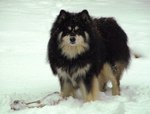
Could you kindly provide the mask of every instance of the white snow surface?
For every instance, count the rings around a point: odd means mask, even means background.
[[[149,54],[150,48],[150,1],[148,0],[101,0],[0,0],[0,114],[150,114],[150,52]],[[60,102],[58,105],[51,106],[47,106],[40,108],[25,109],[18,111],[14,111],[10,109],[10,103],[14,100],[18,99],[22,99],[26,101],[31,101],[39,99],[45,96],[50,93],[57,91],[60,89],[57,76],[53,76],[50,68],[46,58],[47,45],[49,38],[49,31],[56,17],[59,13],[60,9],[65,9],[69,11],[76,12],[87,9],[92,16],[97,17],[103,17],[108,16],[115,17],[119,24],[120,24],[127,34],[129,39],[129,45],[132,50],[137,53],[141,53],[142,57],[138,59],[132,57],[131,61],[130,66],[124,73],[121,82],[121,96],[111,96],[111,90],[109,90],[105,93],[99,93],[99,98],[97,101],[85,103],[84,104],[82,100],[69,97],[68,100]]]

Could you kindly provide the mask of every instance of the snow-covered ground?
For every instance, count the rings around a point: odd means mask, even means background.
[[[0,0],[0,114],[46,114],[44,113],[53,114],[122,114],[150,114],[150,52],[149,54],[150,48],[150,0],[134,0],[130,1],[126,0],[79,0],[31,0]],[[121,81],[121,96],[112,96],[110,91],[104,93],[100,93],[100,99],[94,102],[84,103],[80,100],[71,98],[71,96],[67,101],[63,101],[59,104],[54,106],[46,106],[42,108],[25,109],[18,111],[14,111],[10,110],[10,104],[13,100],[18,99],[22,99],[26,101],[30,101],[39,99],[48,94],[55,91],[59,91],[59,85],[57,77],[54,77],[47,62],[46,57],[46,53],[47,45],[49,37],[49,31],[54,20],[60,9],[65,9],[69,11],[80,11],[87,8],[91,15],[96,17],[105,16],[112,16],[116,18],[128,35],[129,39],[129,46],[136,52],[142,54],[142,58],[136,59],[132,57],[131,63],[129,69],[125,72]]]

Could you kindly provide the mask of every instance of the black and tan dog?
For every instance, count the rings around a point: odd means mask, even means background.
[[[51,30],[50,39],[48,45],[48,59],[53,72],[56,75],[58,75],[60,83],[61,89],[61,95],[64,97],[71,96],[75,96],[76,90],[80,89],[83,97],[85,101],[96,100],[100,89],[101,91],[105,89],[105,85],[109,79],[112,83],[113,87],[112,88],[112,95],[120,95],[119,83],[120,85],[120,78],[124,70],[128,65],[130,57],[130,53],[127,44],[127,37],[125,33],[122,29],[113,18],[103,18],[95,19],[90,16],[87,10],[83,10],[82,12],[76,13],[72,13],[62,10],[61,10],[54,23]]]

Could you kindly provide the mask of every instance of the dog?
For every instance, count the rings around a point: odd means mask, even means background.
[[[119,95],[120,93],[119,84],[120,86],[120,78],[124,69],[128,66],[130,58],[130,53],[129,49],[127,45],[127,36],[126,34],[113,18],[94,18],[90,16],[87,10],[82,11],[77,13],[71,13],[65,10],[61,10],[55,21],[52,26],[50,33],[50,39],[48,43],[48,60],[54,75],[58,75],[59,80],[61,89],[61,96],[66,97],[71,96],[76,97],[76,91],[79,89],[85,102],[89,101],[93,101],[97,99],[99,91],[104,91],[106,87],[107,82],[110,80],[113,86],[112,89],[112,95]]]

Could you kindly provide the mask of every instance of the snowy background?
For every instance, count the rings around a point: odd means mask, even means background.
[[[122,114],[150,114],[150,45],[150,0],[130,0],[132,1],[124,0],[77,0],[15,0],[0,0],[0,114],[46,114],[44,113],[53,114]],[[121,96],[112,96],[110,89],[108,92],[100,94],[100,99],[94,102],[84,103],[80,100],[74,99],[70,97],[67,101],[64,101],[57,105],[53,106],[46,106],[42,108],[25,109],[20,111],[14,111],[10,110],[10,101],[17,99],[23,99],[26,101],[30,101],[39,99],[50,93],[55,91],[59,91],[59,85],[57,77],[54,77],[47,62],[46,57],[46,53],[47,45],[49,38],[49,31],[54,20],[59,13],[60,9],[65,9],[69,11],[77,12],[82,10],[87,9],[92,16],[96,17],[107,16],[111,16],[116,18],[118,22],[126,32],[129,38],[129,46],[136,52],[142,54],[142,58],[136,59],[132,57],[131,63],[129,69],[125,72],[121,81]]]

